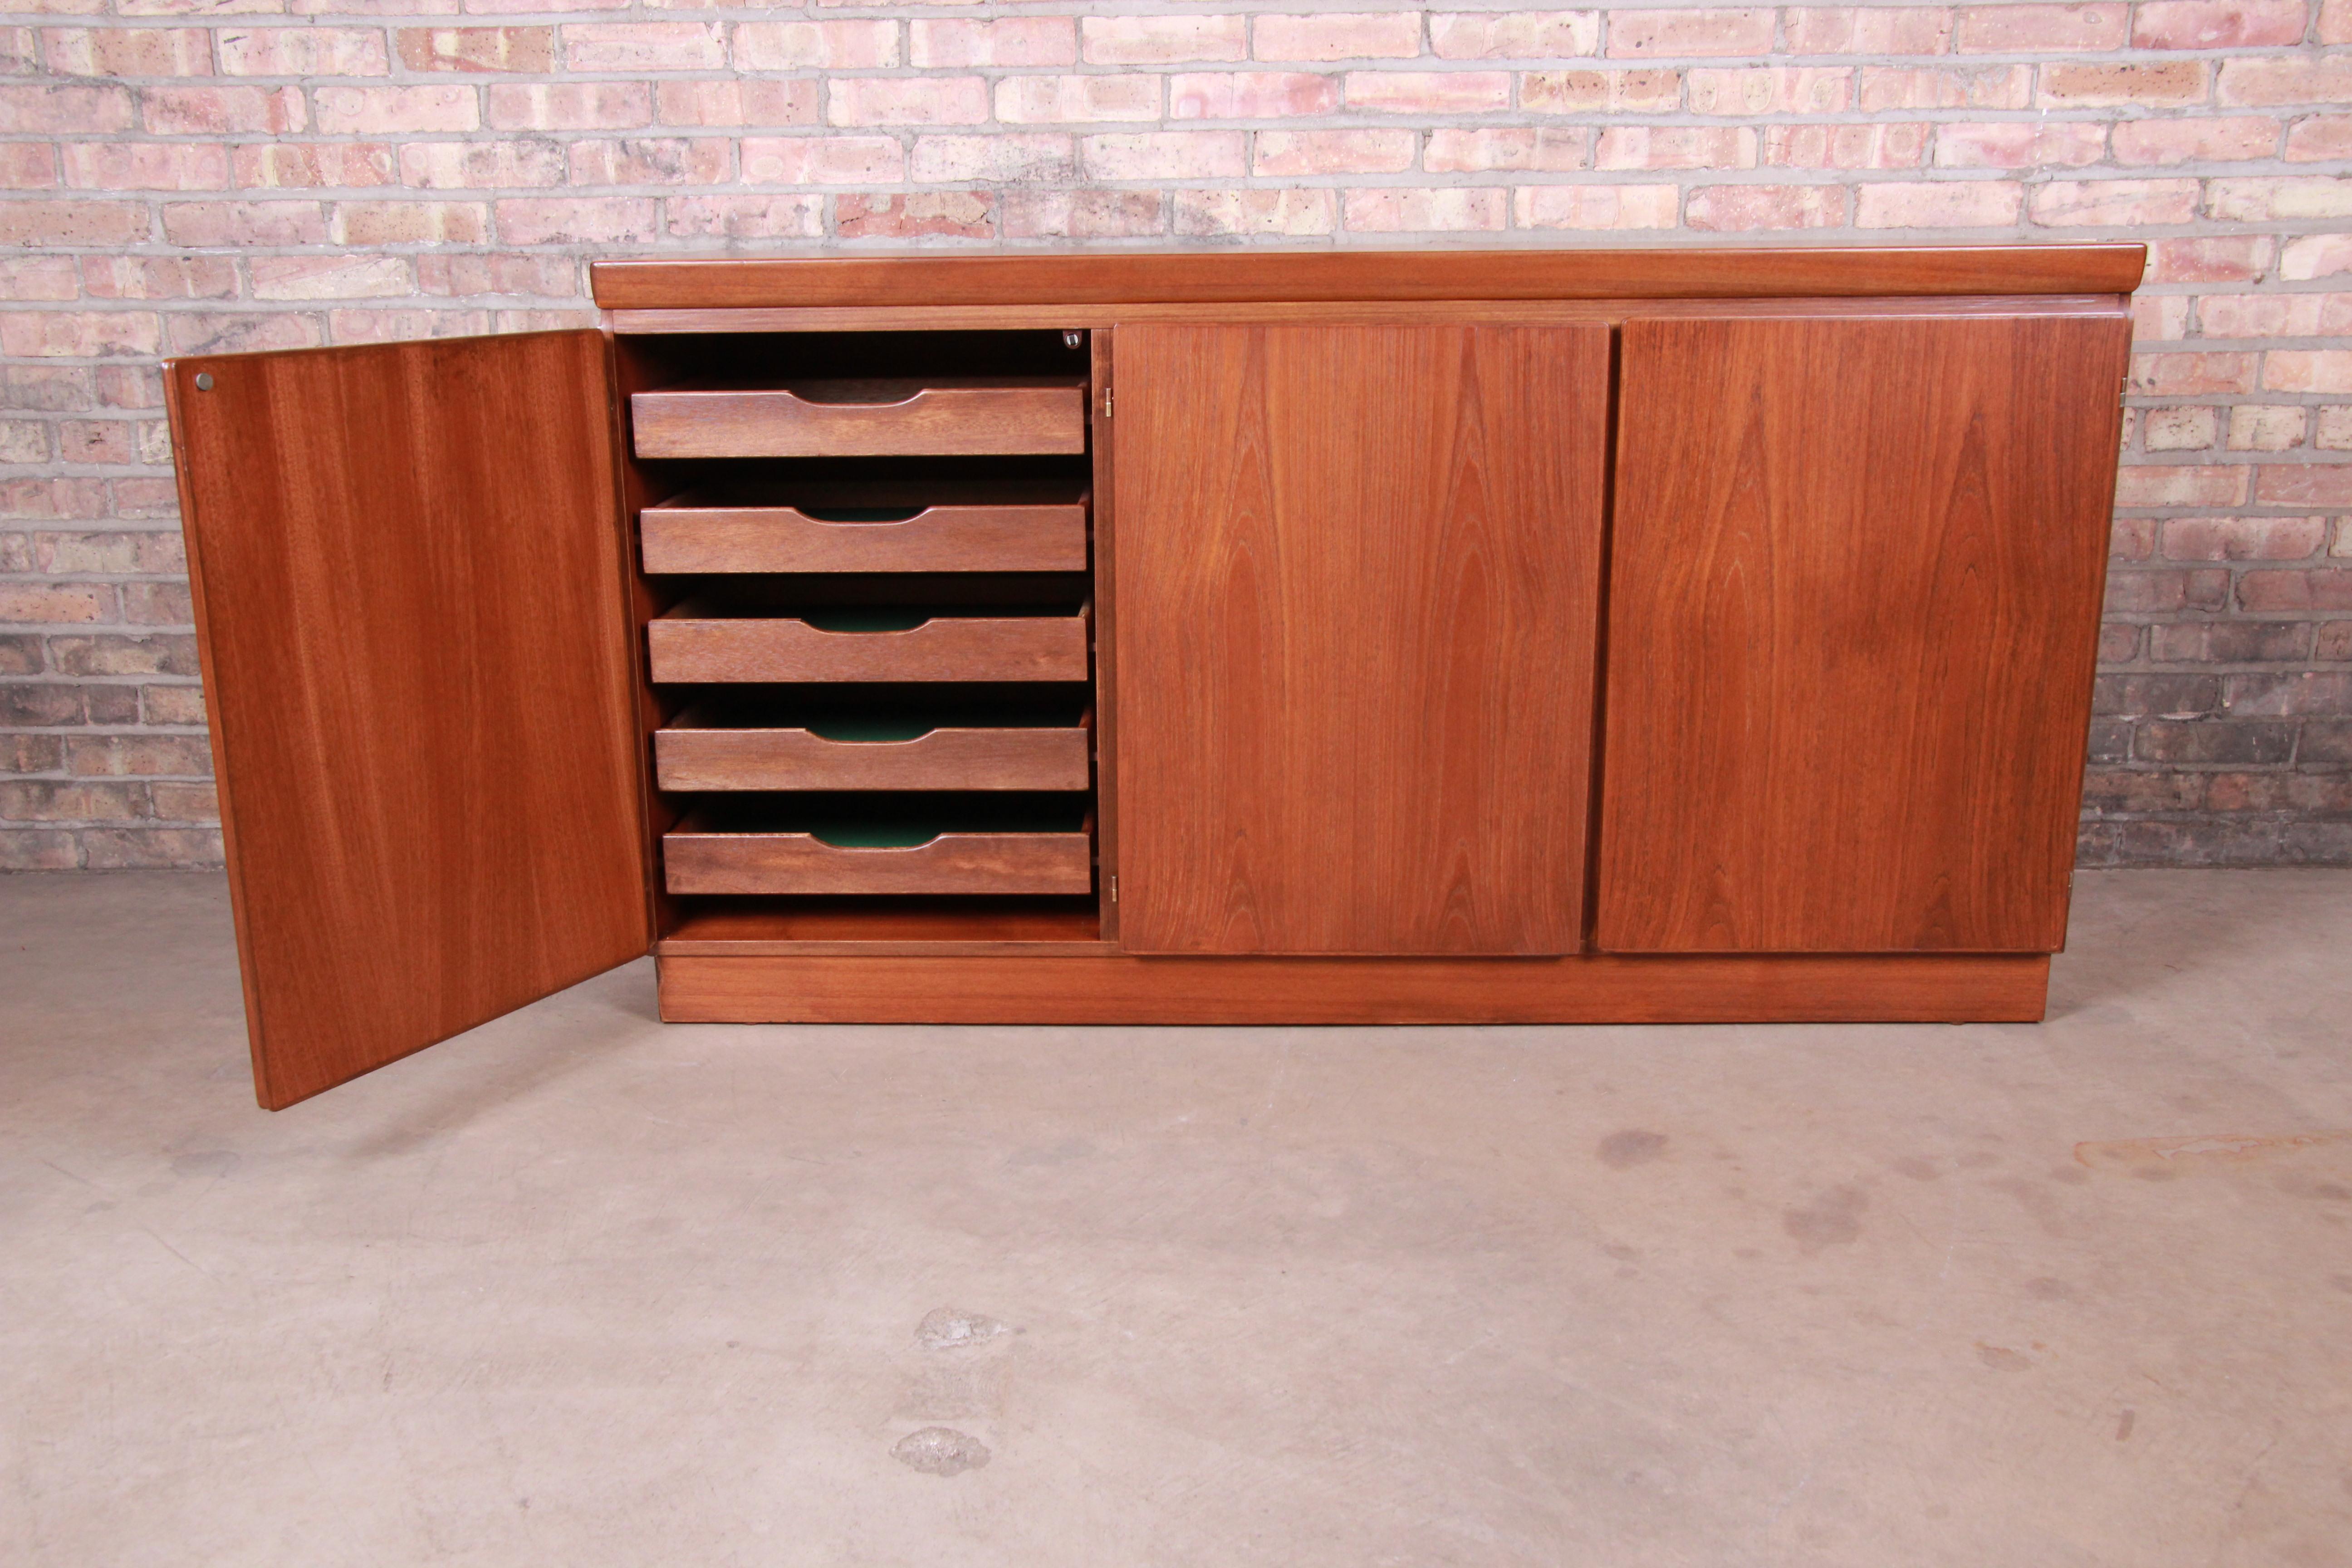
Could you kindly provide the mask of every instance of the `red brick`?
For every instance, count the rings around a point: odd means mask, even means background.
[[[2274,156],[2279,143],[2279,122],[2266,117],[2121,121],[2114,126],[2111,141],[2116,163],[2126,164],[2171,164],[2266,159]]]
[[[1582,127],[1432,130],[1423,158],[1423,166],[1429,173],[1505,171],[1562,172],[1580,170],[1590,166],[1589,132]],[[1256,138],[1262,157],[1266,140],[1266,132]],[[1403,136],[1410,140],[1411,132],[1374,132]],[[1410,166],[1410,148],[1403,165]]]
[[[1339,79],[1331,75],[1307,73],[1238,72],[1176,74],[1169,77],[1167,117],[1171,120],[1213,119],[1263,119],[1333,114],[1339,108]]]
[[[924,78],[835,78],[829,82],[827,120],[836,126],[977,124],[989,119],[989,98],[986,81],[979,77]]]
[[[15,190],[55,188],[58,183],[58,161],[55,149],[47,143],[30,142],[0,142],[0,188]]]
[[[570,297],[583,292],[577,264],[571,258],[530,253],[443,253],[420,254],[415,260],[420,292],[432,295],[534,295]]]
[[[226,150],[218,145],[197,143],[100,142],[67,144],[59,149],[66,185],[92,190],[223,190],[229,185],[229,160]]]
[[[488,239],[488,213],[481,202],[405,201],[344,202],[334,205],[330,228],[335,244],[365,246],[423,244],[479,244]]]
[[[1510,106],[1511,79],[1507,72],[1489,71],[1413,72],[1383,70],[1349,72],[1344,78],[1348,108],[1358,112],[1430,114],[1474,113],[1506,110]]]
[[[1757,132],[1744,127],[1625,126],[1601,130],[1593,151],[1593,168],[1605,170],[1754,168],[1759,154]]]
[[[142,90],[141,100],[147,132],[161,135],[200,135],[243,132],[276,135],[303,132],[310,127],[308,101],[299,88],[226,87],[152,88]],[[93,126],[89,129],[118,129],[110,126]]]
[[[897,195],[846,195],[835,198],[835,232],[844,238],[904,238],[945,237],[987,239],[994,237],[993,198],[990,194],[961,191]]]
[[[1238,61],[1248,58],[1247,18],[1236,14],[1219,15],[1084,17],[1081,23],[1081,58],[1095,64],[1155,64],[1208,60]]]
[[[115,593],[111,585],[82,583],[49,584],[0,580],[0,622],[27,625],[110,622],[117,618]]]
[[[820,83],[813,79],[782,81],[740,80],[664,80],[655,87],[659,122],[667,126],[735,126],[772,128],[817,124],[821,117],[819,108]],[[498,124],[495,95],[491,123]]]
[[[1687,101],[1692,113],[1748,117],[1781,114],[1823,114],[1842,111],[1851,105],[1854,74],[1846,68],[1805,67],[1801,68],[1694,68],[1687,73]]]
[[[2352,610],[2352,569],[2325,568],[2247,571],[2239,579],[2239,603],[2242,608],[2259,613]]]
[[[364,187],[398,184],[394,149],[388,143],[352,142],[262,142],[236,144],[231,148],[233,184],[240,188]]]
[[[2244,499],[2246,468],[2235,466],[2206,466],[2177,467],[2126,465],[2119,472],[2116,504],[2127,507],[2208,507],[2239,505]]]
[[[487,123],[491,129],[529,131],[629,129],[647,126],[652,121],[652,94],[643,81],[542,84],[495,83],[488,87]]]
[[[2275,178],[2236,176],[2210,181],[2207,200],[2210,216],[2220,220],[2261,222],[2336,218],[2352,215],[2352,180],[2318,176]]]
[[[986,182],[1067,182],[1076,178],[1076,139],[1060,133],[996,133],[992,134],[924,136],[916,141],[908,177],[919,183]]]
[[[2168,353],[2134,355],[2129,384],[2130,391],[2147,395],[2195,396],[2226,393],[2242,393],[2253,391],[2259,356],[2249,353]]]
[[[1295,237],[1334,233],[1339,223],[1337,193],[1327,189],[1284,189],[1253,188],[1242,190],[1180,191],[1174,194],[1173,229],[1179,235],[1207,237],[1244,235]]]
[[[316,318],[279,309],[254,312],[175,313],[167,318],[171,349],[175,353],[234,353],[315,347],[324,341]]]
[[[2132,36],[2133,47],[2160,49],[2200,49],[2280,47],[2302,42],[2309,12],[2304,0],[2147,0],[2137,7]]]
[[[1328,13],[1302,16],[1266,15],[1255,17],[1253,48],[1255,58],[1269,61],[1330,61],[1381,58],[1408,58],[1421,54],[1422,18],[1416,11],[1366,13]]]
[[[2280,255],[2279,276],[2285,280],[2305,280],[2338,275],[2352,270],[2352,235],[2303,236],[2288,240]]]
[[[2222,105],[2267,106],[2303,105],[2336,106],[2352,104],[2352,57],[2326,56],[2316,58],[2245,58],[2222,62],[2216,82],[2216,100]]]
[[[65,256],[35,256],[0,259],[0,300],[39,301],[64,301],[78,299],[80,291],[80,273],[73,258]]]
[[[1417,141],[1416,133],[1409,131],[1358,130],[1261,132],[1255,136],[1253,174],[1259,177],[1402,172],[1412,167]],[[1432,155],[1435,157],[1439,138],[1503,133],[1432,132]],[[1491,165],[1456,164],[1452,167],[1486,167]]]
[[[886,137],[805,137],[743,139],[741,146],[742,180],[749,184],[896,184],[905,178],[905,153],[897,140]]]
[[[1864,185],[1858,189],[1855,226],[1864,228],[1912,227],[1941,228],[2012,226],[2017,222],[2021,202],[2020,187],[2005,182],[1969,181],[1926,184],[1888,182]]]
[[[571,143],[568,152],[568,178],[574,185],[716,184],[734,180],[734,142],[725,138],[642,137],[608,141],[581,141]]]
[[[2038,121],[1953,121],[1936,128],[1935,164],[1939,167],[2013,169],[2078,166],[2101,161],[2105,152],[2106,126],[2095,122]]]
[[[563,28],[564,58],[570,70],[593,72],[616,72],[725,69],[728,64],[726,45],[719,24],[658,22],[619,24],[573,24]],[[743,28],[756,30],[766,24],[743,24]]]
[[[2352,464],[2302,463],[2263,465],[2256,469],[2254,498],[2259,505],[2296,507],[2308,506],[2335,507],[2352,505]]]
[[[2039,104],[2059,109],[2137,106],[2179,107],[2203,104],[2209,95],[2203,61],[2178,60],[2156,64],[2053,64],[2041,68]]]
[[[128,90],[116,87],[53,86],[0,86],[0,132],[43,134],[100,133],[128,130],[132,122],[131,98]]]
[[[2337,161],[2352,156],[2352,115],[2314,115],[2294,121],[2288,129],[2284,152],[2285,160],[2293,162]]]
[[[235,76],[292,77],[367,77],[387,75],[390,64],[383,33],[379,30],[326,27],[247,28],[223,28],[218,35],[221,75]]]
[[[2167,238],[2151,241],[2147,282],[2251,281],[2261,278],[2269,266],[2273,242],[2268,236],[2233,236],[2189,238]]]
[[[2305,559],[2316,553],[2325,539],[2326,519],[2314,517],[2292,518],[2240,517],[2236,518],[2176,518],[2162,523],[2163,553],[2168,559],[2188,561],[2284,561]]]
[[[652,198],[600,195],[595,197],[509,198],[495,203],[495,218],[499,237],[505,244],[522,245],[642,242],[656,238],[661,231]]]
[[[1863,68],[1857,80],[1857,106],[1864,111],[1950,109],[2016,110],[2029,107],[2032,100],[2033,68],[2026,66],[1993,66],[1958,68]]]
[[[480,335],[494,331],[494,317],[487,310],[397,309],[341,307],[331,310],[328,318],[332,341],[340,345],[417,341],[441,337]]]
[[[466,26],[458,27],[409,27],[398,29],[394,37],[401,62],[408,70],[483,74],[515,72],[543,74],[553,69],[555,30],[550,26]]]
[[[1076,20],[1066,16],[1013,16],[992,20],[916,20],[909,25],[909,62],[917,68],[1067,67],[1077,63]]]
[[[1850,169],[1887,169],[1916,168],[1926,163],[1930,127],[1918,123],[1883,122],[1865,124],[1818,124],[1774,125],[1765,129],[1761,146],[1766,165]]]
[[[995,118],[1004,123],[1076,123],[1155,121],[1160,119],[1160,78],[1147,73],[1013,77],[996,84]]]
[[[1680,71],[1658,69],[1598,69],[1526,73],[1519,78],[1520,106],[1526,112],[1580,114],[1600,111],[1615,113],[1674,111],[1681,107],[1683,77]]]
[[[202,77],[213,74],[212,32],[202,28],[144,28],[93,27],[46,29],[42,34],[43,54],[49,70],[58,75],[102,78],[152,78]],[[232,30],[224,30],[224,41],[237,35]],[[231,71],[225,53],[222,70]]]
[[[1847,194],[1843,187],[1832,185],[1740,185],[1703,186],[1687,194],[1685,225],[1694,230],[1746,231],[1843,226],[1847,217]]]
[[[413,188],[427,190],[478,189],[559,185],[569,177],[565,151],[562,145],[537,138],[505,142],[413,142],[399,148],[399,183]]]
[[[1611,14],[1607,53],[1613,57],[1669,58],[1722,56],[1761,56],[1771,53],[1775,14],[1770,8],[1614,11]]]
[[[1348,190],[1343,200],[1343,221],[1349,231],[1371,233],[1500,231],[1507,225],[1507,194],[1500,188],[1455,186],[1444,188],[1378,188]]]
[[[671,197],[665,205],[668,231],[672,235],[767,239],[816,237],[822,234],[822,198],[812,195]]]
[[[895,67],[899,64],[897,26],[889,21],[843,21],[818,23],[797,22],[786,23],[751,22],[736,24],[733,39],[733,64],[738,70],[862,69]]]
[[[1168,209],[1164,193],[1158,191],[1122,191],[1082,187],[1055,190],[1012,190],[1003,195],[1000,210],[1001,228],[1005,238],[1081,238],[1139,237],[1166,233],[1168,226]]]
[[[409,262],[400,257],[344,254],[289,257],[257,257],[248,263],[255,299],[288,300],[333,300],[407,296],[415,289]]]
[[[1960,53],[2103,52],[2121,48],[2126,42],[2129,7],[2123,4],[2053,5],[2022,4],[1961,7],[1955,44]]]
[[[2196,218],[2200,187],[2196,180],[2094,180],[2086,181],[2054,181],[2034,187],[2029,205],[2033,221],[2045,226],[2089,226],[2137,227],[2188,223]]]
[[[472,131],[480,123],[476,89],[456,84],[422,86],[320,88],[315,93],[319,128],[323,133],[364,135],[435,131]]]
[[[1131,132],[1094,135],[1082,139],[1081,151],[1086,169],[1094,178],[1117,180],[1234,178],[1245,174],[1245,134],[1239,132]]]
[[[1600,12],[1569,10],[1563,11],[1476,12],[1433,15],[1428,21],[1432,52],[1440,58],[1543,60],[1594,55],[1599,46]]]
[[[1794,8],[1783,13],[1788,48],[1797,55],[1849,54],[1874,56],[1937,55],[1949,51],[1955,26],[1953,11],[1941,6],[1864,5],[1857,6]]]
[[[2323,44],[2352,43],[2352,0],[2323,0],[2316,29],[2317,41]]]
[[[163,225],[165,237],[174,245],[221,247],[225,247],[302,245],[324,243],[328,237],[319,204],[313,200],[259,202],[236,201],[170,203],[163,208]]]
[[[1514,214],[1520,226],[1582,230],[1670,228],[1675,226],[1680,192],[1675,185],[1559,185],[1520,187],[1514,193]]]

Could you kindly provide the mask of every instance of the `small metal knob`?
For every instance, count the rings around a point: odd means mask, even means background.
[[[198,373],[194,378],[194,385],[198,391],[208,391],[213,389],[215,383],[214,377],[208,373]]]
[[[1066,349],[1076,350],[1081,346],[1083,333],[1075,330],[1066,330],[1062,335]]]

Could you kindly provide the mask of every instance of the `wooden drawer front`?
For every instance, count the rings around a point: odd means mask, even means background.
[[[1016,617],[939,617],[904,631],[831,633],[797,619],[661,617],[648,625],[651,679],[656,682],[1079,682],[1088,679],[1087,621],[1081,616]]]
[[[828,521],[791,508],[656,507],[640,513],[644,569],[650,574],[932,572],[1080,572],[1087,566],[1086,507],[1072,505],[934,505],[902,521]]]
[[[941,728],[914,739],[887,742],[841,742],[802,729],[668,728],[656,733],[658,787],[681,792],[795,790],[977,791],[1082,791],[1090,787],[1089,735],[1084,728]]]
[[[907,381],[809,383],[792,389],[685,388],[637,393],[631,397],[635,448],[639,457],[656,458],[1075,454],[1086,451],[1087,393],[1083,378],[1000,378],[985,382]]]
[[[1087,832],[948,832],[922,845],[901,847],[837,847],[807,833],[726,833],[682,831],[664,835],[667,890],[681,895],[846,894],[1086,894],[1092,890],[1091,842]]]

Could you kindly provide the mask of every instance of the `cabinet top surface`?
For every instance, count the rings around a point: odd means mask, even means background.
[[[2147,247],[2138,242],[2080,244],[1840,247],[1680,247],[1519,249],[994,252],[601,261],[591,268],[595,302],[613,310],[1032,304],[1091,305],[1244,302],[2093,294],[2127,294],[2143,277]]]

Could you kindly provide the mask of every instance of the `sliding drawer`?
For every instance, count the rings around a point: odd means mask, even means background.
[[[1086,451],[1087,401],[1085,377],[893,378],[800,382],[785,387],[685,386],[634,394],[631,402],[635,450],[640,458],[660,458],[1077,454]]]
[[[1091,737],[1087,720],[1058,725],[992,725],[831,719],[794,726],[734,723],[698,710],[682,715],[655,736],[658,787],[677,792],[863,790],[882,791],[1086,791],[1091,784]]]
[[[691,816],[663,837],[667,889],[677,895],[903,894],[1083,895],[1092,890],[1092,824],[1082,796],[1074,801],[976,806],[969,802],[877,811],[871,803],[804,819],[785,816],[763,825],[754,812]]]
[[[746,614],[709,613],[689,603],[656,618],[647,626],[650,679],[656,683],[741,682],[1082,682],[1089,679],[1087,620],[1084,613],[1045,616],[941,615],[886,624],[868,616],[792,618]]]
[[[803,486],[760,491],[697,490],[641,511],[641,555],[648,574],[1084,572],[1088,565],[1086,494],[1078,485],[1003,484],[952,487]]]

